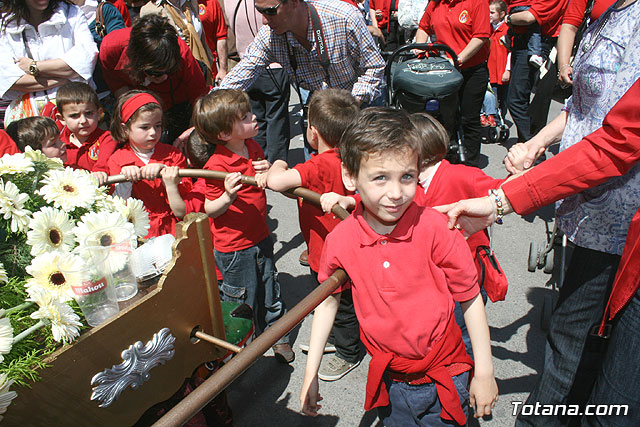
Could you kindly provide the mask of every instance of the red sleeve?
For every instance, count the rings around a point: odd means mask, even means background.
[[[374,11],[381,10],[382,14],[381,18],[377,20],[378,26],[380,28],[384,28],[385,30],[388,25],[389,21],[390,0],[370,0],[370,9]]]
[[[20,152],[20,151],[15,143],[11,138],[4,130],[0,130],[0,157],[6,154],[12,155]]]
[[[587,0],[570,0],[564,15],[562,23],[565,24],[569,24],[578,27],[581,25],[583,19],[587,4]]]
[[[186,207],[186,213],[197,212],[205,212],[204,208],[206,185],[207,187],[206,180],[202,178],[199,178],[192,187],[191,191],[185,195],[184,200]]]
[[[433,33],[431,26],[431,15],[434,9],[437,2],[433,1],[430,1],[427,6],[419,24],[419,28],[426,32],[428,35]]]
[[[640,111],[637,107],[637,101],[640,97],[640,80],[638,80],[614,106],[604,119],[602,127],[586,137],[581,141],[540,164],[519,177],[503,184],[502,189],[516,212],[522,215],[530,213],[552,202],[580,192],[606,181],[611,177],[623,175],[640,160]]]
[[[114,92],[125,86],[129,86],[131,83],[125,73],[116,69],[122,55],[126,54],[124,51],[131,30],[130,27],[113,31],[106,36],[102,41],[99,52],[99,59],[102,69],[104,79],[111,91]]]
[[[544,0],[534,2],[529,10],[541,27],[541,34],[554,37],[558,35],[563,16],[569,0]]]
[[[214,24],[216,24],[216,30],[215,32],[217,40],[226,39],[228,35],[228,32],[222,9],[220,5],[217,0],[209,0],[212,4],[213,11],[214,17]]]
[[[206,182],[205,198],[208,200],[215,200],[223,194],[224,190],[224,181],[220,180],[211,179],[207,179]],[[209,159],[203,168],[203,169],[208,170],[218,170],[225,171],[225,170],[220,163],[216,161],[216,157],[215,152]]]
[[[473,32],[472,37],[477,38],[489,38],[491,33],[491,28],[489,13],[489,9],[486,0],[476,0],[474,4],[473,8],[471,12],[472,22],[472,30]]]
[[[99,146],[98,158],[92,169],[93,172],[104,172],[108,173],[109,169],[107,164],[109,159],[113,154],[116,150],[117,146],[117,142],[113,140],[109,131],[105,131],[101,136]]]

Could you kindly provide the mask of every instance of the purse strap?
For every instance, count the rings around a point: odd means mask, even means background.
[[[587,23],[594,6],[595,0],[588,0],[582,22],[581,23],[577,30],[571,56],[575,57],[578,48],[584,32],[587,26]]]
[[[96,32],[102,40],[107,34],[107,30],[104,19],[103,11],[104,1],[99,1],[96,11],[95,28]]]

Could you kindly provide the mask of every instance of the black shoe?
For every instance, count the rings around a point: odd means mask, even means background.
[[[295,355],[290,344],[286,343],[279,344],[275,344],[272,348],[274,352],[274,355],[277,361],[284,364],[289,364],[295,360]]]

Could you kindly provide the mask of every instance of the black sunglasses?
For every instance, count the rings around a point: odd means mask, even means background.
[[[273,16],[277,15],[277,11],[280,6],[288,0],[281,0],[277,5],[270,7],[265,8],[261,8],[257,6],[255,6],[255,8],[260,14],[268,16]]]
[[[154,77],[161,77],[167,74],[170,74],[170,72],[166,71],[148,70],[144,71],[144,72],[147,76]]]

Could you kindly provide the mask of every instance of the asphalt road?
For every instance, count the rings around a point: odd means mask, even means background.
[[[511,284],[505,301],[487,304],[486,308],[491,332],[495,374],[500,392],[499,400],[490,418],[479,420],[479,425],[490,427],[512,426],[515,419],[512,402],[525,400],[528,393],[533,387],[543,363],[544,333],[541,327],[542,312],[551,308],[549,304],[558,292],[553,287],[556,280],[555,275],[546,274],[541,270],[531,273],[527,269],[530,241],[542,243],[546,240],[545,223],[553,218],[553,209],[548,207],[528,217],[508,216],[502,226],[494,227],[494,250]],[[375,411],[365,412],[363,408],[368,361],[368,355],[360,366],[337,382],[320,382],[320,392],[324,398],[320,416],[313,418],[300,415],[299,393],[307,357],[298,347],[300,343],[308,343],[311,315],[290,333],[297,359],[290,365],[277,364],[271,350],[232,384],[227,391],[236,426],[380,426]],[[267,193],[269,209],[268,220],[275,242],[275,254],[283,298],[288,307],[292,307],[312,289],[312,280],[308,268],[298,264],[298,256],[305,247],[299,228],[295,201],[272,191]],[[502,164],[508,146],[516,140],[512,137],[505,145],[486,144],[482,146],[482,170],[495,178],[507,176]],[[292,98],[292,128],[294,132],[289,157],[290,167],[303,160],[301,139],[298,118],[294,113],[300,109]],[[553,103],[550,114],[551,119],[558,113],[561,105]],[[559,264],[559,252],[556,256],[556,272]],[[516,129],[511,128],[513,137]]]

